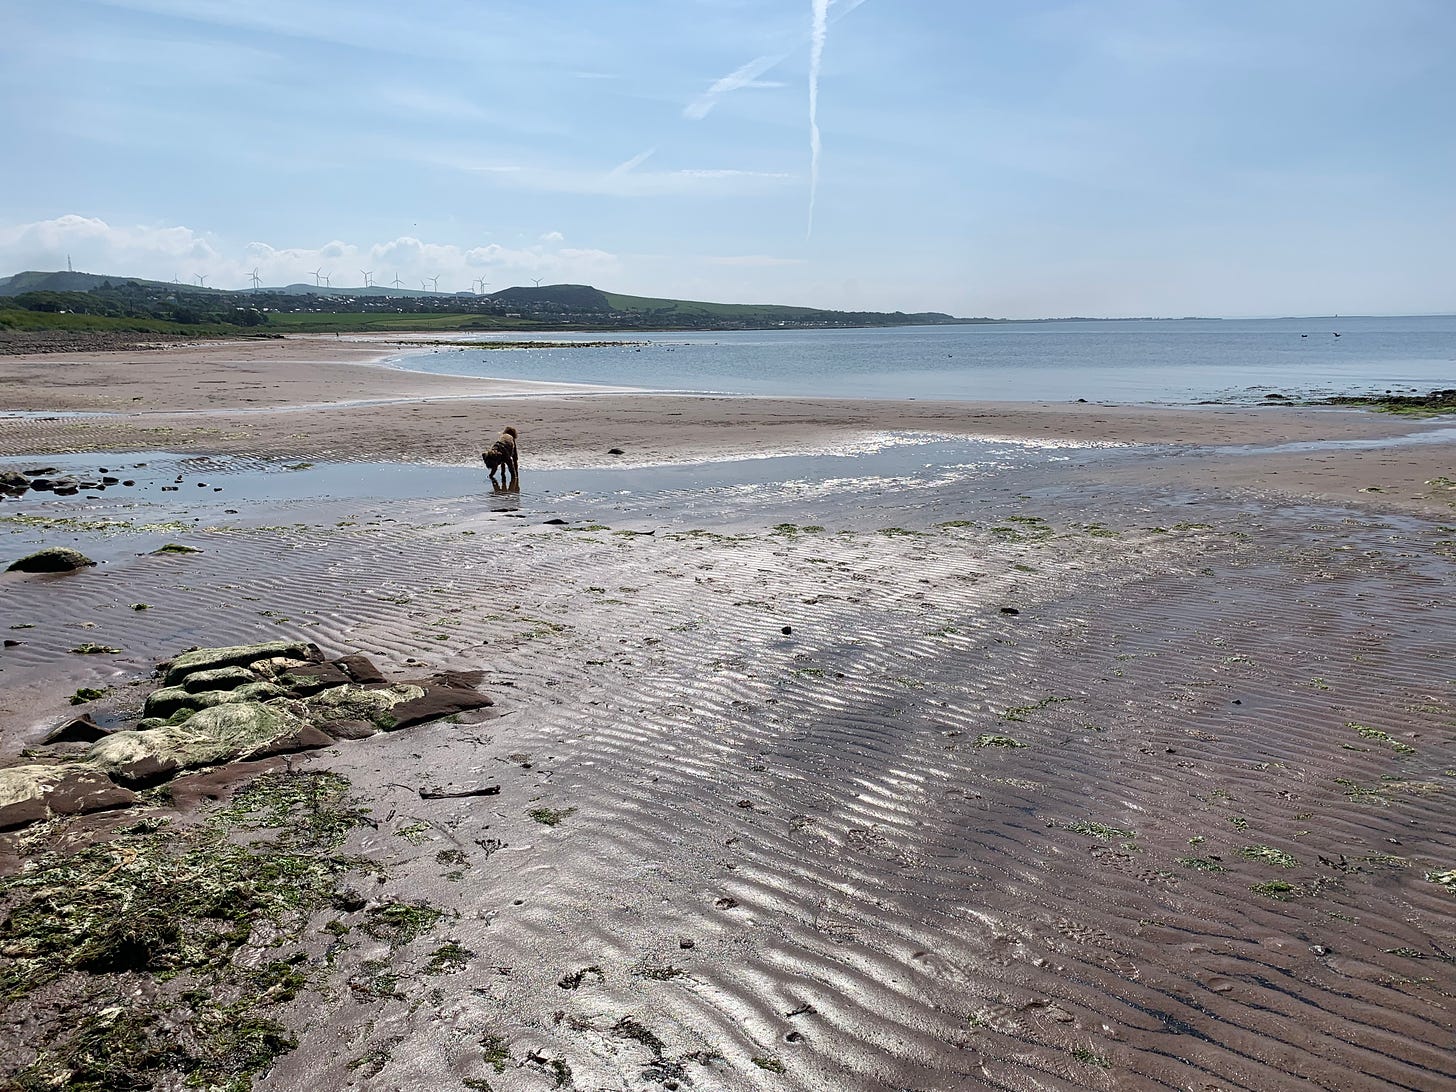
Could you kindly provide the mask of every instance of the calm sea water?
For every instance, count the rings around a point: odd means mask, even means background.
[[[560,349],[437,350],[403,355],[393,363],[405,369],[474,376],[600,384],[662,390],[786,396],[979,400],[1076,400],[1146,403],[1257,402],[1270,392],[1307,395],[1456,387],[1456,316],[1435,317],[1075,322],[830,331],[763,331],[692,334],[624,334],[620,339],[646,343],[634,346]],[[588,334],[480,335],[478,340],[595,340],[619,335]]]

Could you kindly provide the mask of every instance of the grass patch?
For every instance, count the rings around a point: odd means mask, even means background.
[[[1291,884],[1280,881],[1273,881],[1252,885],[1250,890],[1255,893],[1279,901],[1289,901],[1296,897],[1300,894],[1300,889]]]
[[[98,688],[80,687],[69,697],[69,702],[72,706],[83,704],[99,699],[109,692],[109,688]]]
[[[1116,839],[1133,839],[1137,837],[1136,832],[1132,830],[1114,827],[1100,823],[1080,820],[1076,820],[1071,822],[1063,824],[1063,829],[1087,836],[1109,841]]]
[[[1035,703],[1024,706],[1009,708],[999,714],[1000,719],[1010,722],[1024,721],[1029,714],[1056,704],[1073,700],[1069,697],[1048,696]]]
[[[1239,855],[1248,859],[1255,860],[1283,868],[1292,868],[1297,866],[1297,860],[1289,854],[1264,845],[1252,845],[1243,847],[1238,850]]]
[[[1176,860],[1183,867],[1191,870],[1212,873],[1221,873],[1229,871],[1215,859],[1208,857],[1181,857]]]
[[[555,809],[543,806],[528,810],[528,815],[535,821],[544,825],[555,827],[577,811],[574,807],[563,809]]]
[[[84,642],[68,651],[73,654],[89,655],[102,654],[118,654],[123,650],[117,647],[89,642]]]

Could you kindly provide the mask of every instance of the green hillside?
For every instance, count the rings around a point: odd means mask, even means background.
[[[777,319],[788,318],[804,318],[819,314],[833,313],[811,308],[777,305],[729,304],[641,297],[617,293],[601,293],[614,311],[650,314],[660,313],[684,316],[691,315],[738,319],[760,317]]]

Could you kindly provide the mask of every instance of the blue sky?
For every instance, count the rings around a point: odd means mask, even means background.
[[[9,166],[0,174],[0,272],[65,267],[167,279],[205,274],[211,287],[306,281],[321,267],[336,286],[440,276],[441,290],[573,281],[640,295],[995,316],[1378,313],[1455,311],[1456,153],[1451,114],[1456,97],[1456,4],[1445,0],[1026,0],[1013,4],[957,0],[153,0],[9,0],[0,45],[0,132]]]

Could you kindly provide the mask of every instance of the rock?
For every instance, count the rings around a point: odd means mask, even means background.
[[[258,681],[257,676],[245,666],[229,666],[220,668],[196,671],[189,674],[183,679],[182,688],[189,692],[196,692],[210,690],[230,690],[246,684]]]
[[[163,780],[181,770],[331,745],[332,738],[280,706],[245,701],[222,704],[195,713],[183,723],[141,731],[117,731],[92,746],[84,761],[124,784],[147,784]]]
[[[89,714],[84,714],[62,725],[57,727],[45,736],[43,742],[47,744],[66,743],[92,743],[105,737],[109,733],[94,721]]]
[[[152,552],[153,555],[199,554],[203,551],[199,548],[177,543],[167,543]]]
[[[256,644],[195,650],[176,657],[167,665],[164,680],[166,686],[177,685],[184,678],[194,672],[232,666],[245,666],[264,659],[283,656],[306,662],[317,662],[323,659],[315,646],[301,641],[276,641]]]
[[[46,819],[52,814],[71,815],[128,806],[136,802],[136,794],[115,784],[101,773],[77,764],[27,765],[0,769],[0,829],[11,829]]]
[[[286,671],[277,676],[277,684],[293,695],[301,697],[313,694],[323,690],[349,684],[352,680],[351,676],[334,663],[309,664]]]
[[[23,557],[11,564],[6,571],[49,573],[72,572],[85,567],[97,565],[96,563],[78,551],[64,547],[49,547]]]
[[[30,488],[29,478],[22,474],[14,471],[2,470],[0,474],[0,492],[17,495],[22,494]]]
[[[421,686],[406,683],[389,686],[366,686],[351,684],[323,691],[303,700],[300,704],[308,720],[317,724],[326,732],[333,734],[333,725],[339,722],[363,722],[385,731],[404,726],[395,712],[396,707],[424,697],[427,691]],[[351,723],[346,730],[357,731],[357,724]]]
[[[355,683],[386,683],[387,679],[372,662],[365,655],[356,653],[332,661],[349,676]]]
[[[615,448],[608,449],[607,454],[617,456],[625,454],[624,450],[619,448]]]
[[[163,687],[153,692],[146,701],[144,715],[150,718],[165,718],[174,723],[179,723],[187,718],[178,718],[177,713],[189,710],[196,711],[226,704],[251,701],[264,702],[284,696],[284,691],[271,682],[254,680],[232,689],[191,691],[184,686]]]
[[[439,674],[422,681],[417,688],[422,690],[420,695],[394,706],[390,711],[396,719],[395,728],[408,728],[458,713],[491,706],[493,701],[477,689],[483,678],[483,672],[448,672]]]

